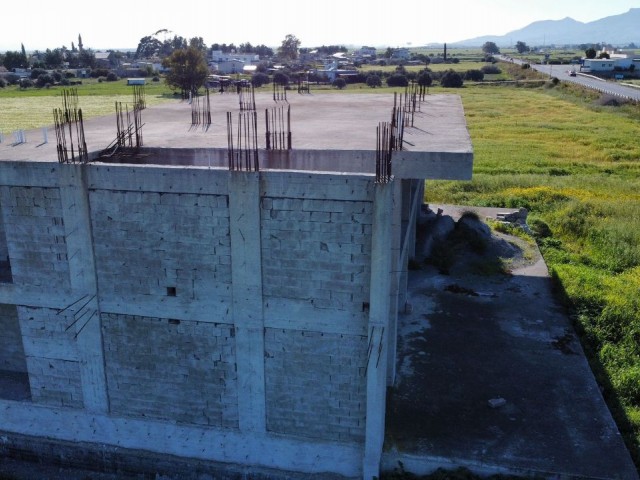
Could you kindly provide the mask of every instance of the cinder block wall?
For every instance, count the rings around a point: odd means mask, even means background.
[[[367,378],[372,236],[375,187],[373,177],[267,171],[256,176],[259,192],[251,222],[231,217],[229,202],[245,202],[248,194],[230,191],[230,175],[244,174],[212,169],[91,165],[66,177],[60,186],[55,173],[38,185],[29,184],[46,165],[12,164],[9,184],[0,187],[7,242],[16,287],[30,299],[17,309],[34,404],[102,412],[109,417],[219,429],[252,441],[254,436],[276,435],[269,442],[288,437],[313,452],[309,442],[359,447],[364,443],[367,406]],[[244,248],[257,250],[244,258],[233,258],[231,240],[237,234],[258,239]],[[260,282],[234,275],[234,262],[246,262],[248,258],[259,261],[253,268]],[[274,461],[266,452],[252,452],[253,461],[300,466],[302,461],[277,455]],[[245,278],[252,307],[239,309],[236,297],[246,286],[232,284],[232,278]],[[264,421],[243,423],[256,401],[263,406]],[[77,261],[88,254],[92,260],[91,271]],[[90,240],[84,243],[72,237],[78,229]],[[240,380],[248,378],[261,384],[248,389]],[[220,452],[221,459],[236,458],[232,449]],[[94,316],[100,327],[84,327]],[[117,431],[104,441],[119,441]],[[251,392],[252,400],[244,403],[243,393]],[[88,209],[78,208],[84,198]]]
[[[70,234],[71,230],[65,231],[59,188],[53,188],[27,186],[0,186],[0,201],[8,251],[10,252],[13,283],[19,285],[48,288],[69,288],[69,272],[66,241],[66,235]]]
[[[83,408],[83,398],[78,354],[76,342],[75,329],[71,328],[75,322],[83,320],[77,317],[71,310],[62,312],[48,308],[18,306],[18,313],[29,376],[32,399],[37,403],[55,406],[79,408]]]
[[[111,314],[103,314],[102,321],[108,389],[112,414],[163,419],[184,423],[230,428],[238,428],[238,422],[234,332],[233,326],[200,322]]]

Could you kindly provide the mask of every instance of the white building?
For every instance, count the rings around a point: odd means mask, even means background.
[[[240,73],[244,71],[246,66],[255,65],[259,62],[259,55],[255,54],[244,54],[231,52],[225,53],[219,50],[211,51],[211,60],[209,64],[213,70],[223,74],[236,73]]]

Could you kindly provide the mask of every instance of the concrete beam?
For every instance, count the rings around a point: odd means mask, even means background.
[[[118,417],[65,408],[43,407],[31,403],[0,400],[1,431],[78,443],[85,442],[136,450],[143,450],[182,457],[245,465],[251,465],[316,474],[323,472],[332,472],[352,478],[361,476],[361,445],[317,441],[253,432],[240,432],[236,430],[183,425],[159,420]]]

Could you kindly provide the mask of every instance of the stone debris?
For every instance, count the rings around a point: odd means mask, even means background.
[[[499,408],[503,406],[507,403],[505,399],[500,397],[497,398],[489,399],[488,403],[489,407],[494,408]]]

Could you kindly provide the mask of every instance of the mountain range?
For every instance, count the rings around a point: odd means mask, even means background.
[[[512,31],[502,36],[488,35],[455,42],[452,46],[481,46],[486,42],[493,42],[500,47],[506,47],[514,45],[520,40],[530,46],[565,45],[604,43],[619,46],[625,46],[631,43],[640,44],[640,8],[632,8],[626,13],[607,17],[587,23],[577,21],[569,17],[559,20],[551,20],[537,21],[521,29]]]

